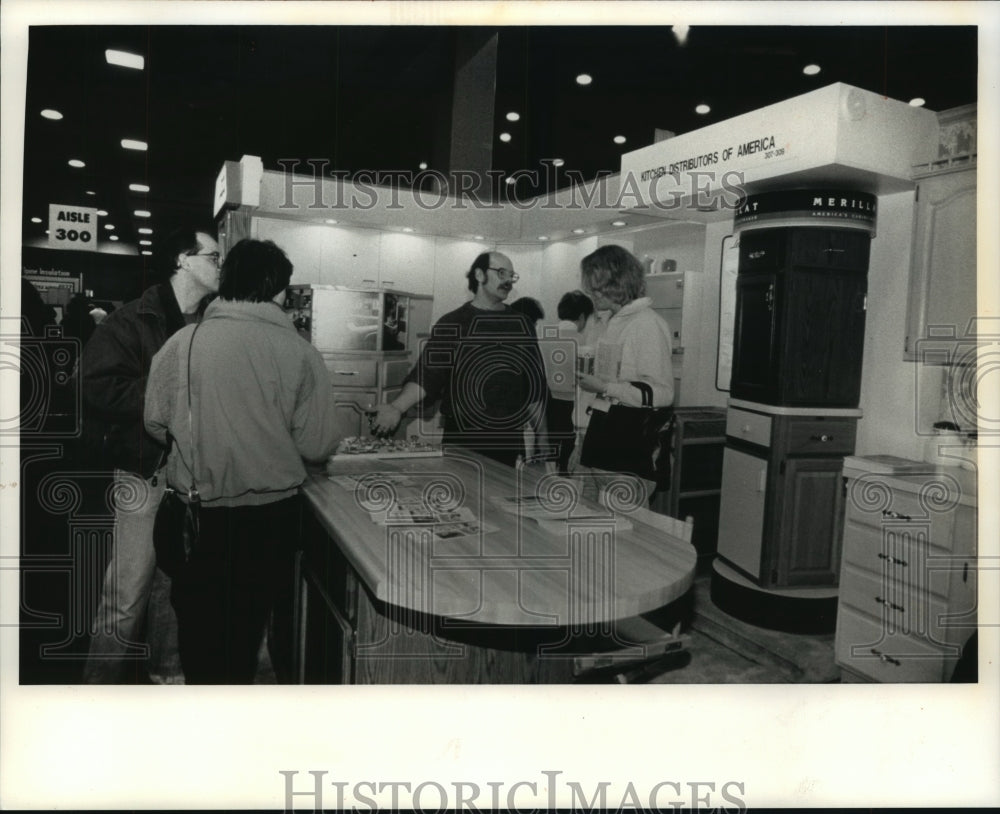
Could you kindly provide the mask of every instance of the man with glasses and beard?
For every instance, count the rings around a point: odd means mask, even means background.
[[[537,437],[544,434],[546,383],[543,361],[529,320],[505,304],[518,277],[508,256],[498,252],[485,252],[476,258],[466,275],[472,299],[441,318],[435,325],[414,368],[409,372],[400,395],[392,402],[381,406],[372,422],[372,431],[381,434],[393,433],[406,411],[421,401],[441,401],[444,444],[464,447],[511,466],[524,454],[524,427],[533,426]]]
[[[170,336],[185,326],[198,321],[207,302],[219,288],[219,247],[211,229],[188,227],[175,230],[164,240],[160,257],[166,281],[148,288],[139,298],[120,307],[98,325],[84,349],[81,364],[86,433],[100,446],[92,463],[97,469],[114,469],[114,537],[83,675],[85,683],[143,683],[145,666],[153,683],[174,683],[180,679],[176,666],[176,644],[172,613],[166,600],[148,618],[163,621],[162,628],[143,632],[157,573],[152,524],[166,483],[161,470],[164,447],[145,431],[143,420],[146,386],[152,358]],[[169,580],[161,573],[160,581],[165,587]]]

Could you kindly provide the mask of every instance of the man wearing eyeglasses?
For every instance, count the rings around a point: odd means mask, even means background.
[[[86,683],[136,683],[148,678],[156,683],[179,680],[179,670],[166,662],[177,650],[160,632],[149,631],[144,637],[144,623],[157,571],[152,533],[156,510],[162,497],[165,479],[158,472],[165,449],[144,430],[143,417],[146,384],[152,358],[171,335],[188,323],[197,322],[208,300],[219,290],[219,246],[210,228],[187,227],[171,233],[162,244],[160,258],[167,280],[149,288],[138,298],[113,311],[97,328],[83,351],[81,366],[86,434],[102,437],[94,468],[114,470],[115,525],[111,558],[106,570],[101,598],[91,632],[90,648],[83,678]],[[166,602],[156,615],[173,613]],[[177,635],[173,625],[167,625],[166,635]],[[149,663],[143,661],[149,651]]]
[[[375,433],[392,433],[406,411],[419,402],[441,400],[444,444],[465,447],[512,466],[524,452],[524,429],[527,424],[543,435],[546,387],[543,363],[531,322],[505,304],[518,278],[510,258],[499,252],[485,252],[476,258],[466,275],[472,299],[438,320],[399,396],[392,403],[381,406],[371,424]]]

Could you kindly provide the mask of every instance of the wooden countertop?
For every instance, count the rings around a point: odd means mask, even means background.
[[[494,498],[539,494],[565,500],[578,491],[581,482],[527,469],[516,471],[463,449],[451,448],[441,457],[336,462],[333,474],[373,474],[351,490],[331,481],[324,472],[311,473],[302,490],[316,517],[377,599],[398,607],[427,614],[488,625],[537,626],[600,624],[650,611],[681,597],[693,583],[696,560],[694,547],[658,528],[630,517],[627,505],[616,515],[581,496],[555,532],[544,530],[535,520],[504,511],[492,502]],[[383,480],[380,486],[377,473],[406,474],[413,485],[394,487],[400,496],[433,495],[451,507],[466,506],[482,521],[497,528],[493,532],[444,540],[436,539],[425,526],[382,526],[372,520],[368,509],[385,504],[393,488]],[[616,516],[629,518],[616,526]]]

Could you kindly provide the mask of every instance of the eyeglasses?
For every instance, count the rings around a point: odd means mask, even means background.
[[[512,270],[505,269],[503,268],[487,267],[487,270],[491,270],[497,273],[498,278],[502,281],[515,281],[519,279],[519,275]]]
[[[216,265],[220,264],[219,263],[220,257],[220,252],[199,253],[190,254],[189,256],[196,256],[208,258]]]

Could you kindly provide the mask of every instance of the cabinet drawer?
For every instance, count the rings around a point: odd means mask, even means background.
[[[807,454],[849,454],[854,451],[856,431],[856,421],[852,419],[808,419],[789,419],[787,426],[788,435],[786,450],[788,455]]]
[[[734,408],[730,408],[727,415],[726,426],[726,435],[733,438],[742,440],[766,447],[770,447],[771,437],[771,428],[772,420],[770,416],[750,412]]]
[[[974,514],[966,507],[944,504],[937,504],[926,498],[922,503],[919,495],[891,489],[879,481],[875,475],[865,478],[852,480],[848,488],[846,516],[847,522],[873,527],[880,532],[890,530],[901,535],[907,534],[913,539],[923,539],[947,551],[955,550],[957,541],[959,550],[973,550],[969,540],[957,540],[958,535],[952,534],[956,527],[956,516],[962,515],[963,519],[968,515]],[[975,524],[959,523],[964,534],[975,534]]]
[[[372,387],[376,386],[377,362],[373,359],[342,358],[330,357],[325,357],[324,361],[330,374],[331,382],[335,387]]]
[[[795,264],[862,271],[868,271],[871,238],[865,231],[819,228],[791,229],[788,257],[790,264]]]
[[[744,231],[739,238],[739,250],[738,273],[749,272],[776,270],[785,266],[785,260],[788,230],[781,228]]]
[[[841,606],[849,606],[871,617],[880,623],[888,633],[928,637],[932,640],[942,642],[946,639],[950,630],[943,628],[947,607],[945,601],[930,594],[921,586],[911,581],[901,581],[867,571],[860,570],[848,564],[841,571],[840,598]]]
[[[844,533],[843,564],[866,571],[881,579],[903,582],[949,602],[954,611],[964,614],[974,611],[976,589],[976,559],[972,556],[962,556],[929,544],[922,534],[914,534],[910,530],[891,527],[882,530],[847,520]]]
[[[939,682],[945,680],[958,656],[948,656],[938,647],[931,643],[912,636],[888,633],[880,620],[873,619],[841,604],[839,608],[835,644],[836,662],[842,666],[881,682]]]

